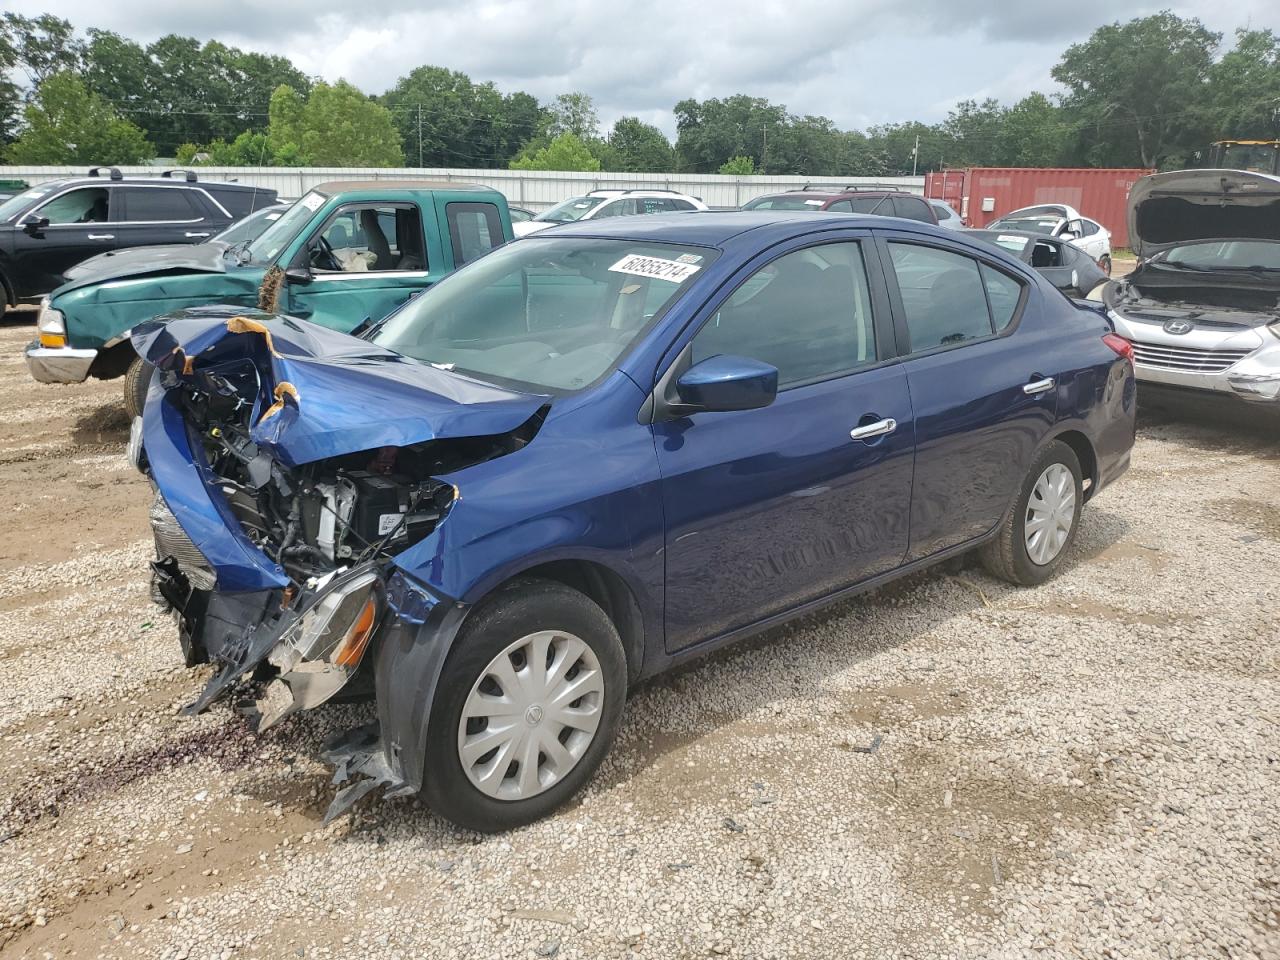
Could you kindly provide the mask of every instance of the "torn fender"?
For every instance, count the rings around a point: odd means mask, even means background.
[[[132,338],[136,351],[167,374],[161,381],[169,390],[185,382],[198,384],[202,375],[223,366],[252,362],[258,373],[260,386],[251,435],[257,445],[285,465],[294,467],[332,457],[385,446],[406,446],[432,440],[504,434],[517,428],[544,406],[547,396],[512,391],[431,366],[346,334],[290,317],[224,307],[191,309],[136,327]]]

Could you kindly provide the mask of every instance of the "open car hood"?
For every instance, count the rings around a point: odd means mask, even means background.
[[[1280,178],[1265,174],[1233,170],[1185,170],[1148,176],[1138,180],[1130,192],[1128,212],[1130,246],[1143,259],[1186,242],[1200,240],[1255,239],[1280,240]]]
[[[211,376],[254,367],[258,378],[258,397],[250,417],[252,441],[285,465],[294,467],[319,460],[382,447],[402,447],[432,440],[497,435],[516,429],[547,403],[548,397],[512,391],[418,362],[363,340],[294,318],[224,307],[195,308],[135,327],[132,341],[137,352],[163,371],[161,382],[168,390],[187,382],[205,391],[218,388]]]
[[[64,275],[66,282],[60,290],[68,290],[106,281],[155,274],[187,272],[204,273],[226,273],[226,262],[223,256],[226,245],[217,240],[198,244],[173,244],[128,248],[97,255],[69,269]]]

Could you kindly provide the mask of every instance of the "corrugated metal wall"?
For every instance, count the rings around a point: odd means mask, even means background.
[[[1137,180],[1156,171],[1138,168],[971,168],[964,171],[946,171],[928,174],[925,195],[945,199],[955,207],[972,227],[981,227],[1016,209],[1037,204],[1058,203],[1075,207],[1083,215],[1099,222],[1112,233],[1112,247],[1128,247],[1126,204],[1129,192]]]
[[[842,187],[851,183],[895,186],[921,195],[924,189],[924,177],[876,178],[845,177],[839,178],[754,176],[738,177],[692,174],[591,173],[431,168],[299,168],[265,167],[197,167],[196,172],[201,179],[216,181],[230,180],[276,190],[282,198],[298,198],[314,185],[328,180],[410,179],[449,180],[483,184],[501,191],[512,204],[541,211],[569,197],[604,188],[648,188],[669,189],[696,196],[712,207],[736,207],[757,196],[800,187],[807,183]],[[84,176],[88,168],[64,166],[0,166],[0,178],[22,178],[33,184],[58,177]],[[156,175],[161,171],[153,166],[120,167],[127,176]]]

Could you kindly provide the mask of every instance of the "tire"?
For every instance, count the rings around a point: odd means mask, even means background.
[[[1098,262],[1099,266],[1108,277],[1110,277],[1112,272],[1112,261],[1110,255],[1104,255]]]
[[[1083,499],[1081,469],[1074,451],[1062,441],[1051,441],[1035,458],[1013,504],[1002,521],[997,536],[979,549],[979,554],[984,566],[992,575],[1016,585],[1029,586],[1043,583],[1055,574],[1074,543],[1078,529]],[[1066,480],[1063,469],[1069,474],[1069,485],[1073,499],[1070,511],[1070,524],[1065,537],[1048,559],[1034,559],[1028,544],[1027,516],[1035,510],[1042,516],[1045,508],[1033,508],[1032,499],[1042,478],[1057,477]],[[1046,503],[1037,496],[1037,503]]]
[[[141,357],[135,357],[128,366],[124,378],[124,404],[125,410],[130,419],[142,415],[153,372],[155,368]]]
[[[616,629],[602,609],[581,593],[552,580],[526,579],[502,587],[468,618],[443,669],[429,720],[422,791],[423,798],[437,814],[463,827],[483,832],[496,832],[518,827],[542,818],[566,802],[589,780],[612,745],[623,712],[627,679],[625,652]],[[535,660],[524,655],[526,647],[504,658],[507,649],[530,638],[555,636],[546,659],[549,667],[575,656],[565,683],[602,681],[598,697],[593,693],[571,702],[570,710],[595,710],[596,729],[586,742],[581,731],[557,724],[552,697],[492,722],[495,736],[501,736],[509,721],[514,736],[526,735],[521,743],[538,743],[533,788],[520,795],[527,782],[519,773],[523,745],[477,753],[491,741],[484,739],[492,721],[473,716],[464,721],[464,707],[477,708],[473,696],[495,697],[495,686],[504,699],[515,699],[524,708],[519,694],[497,685],[491,669],[503,662],[526,674]],[[552,761],[552,738],[561,745],[555,751],[564,761],[558,774]],[[463,766],[464,741],[479,743]],[[487,771],[494,771],[483,791],[475,779]],[[573,653],[575,639],[585,647],[581,654]],[[535,728],[540,740],[527,740]]]

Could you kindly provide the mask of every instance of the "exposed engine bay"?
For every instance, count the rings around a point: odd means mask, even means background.
[[[263,447],[253,437],[254,428],[279,413],[292,388],[286,382],[276,386],[277,404],[255,415],[261,390],[258,368],[249,360],[167,380],[168,399],[180,409],[194,453],[197,440],[215,484],[246,537],[287,574],[289,584],[280,590],[240,593],[220,593],[214,574],[159,495],[150,515],[157,547],[156,596],[179,614],[181,642],[189,665],[209,660],[223,667],[189,711],[197,713],[251,670],[256,680],[271,681],[263,698],[246,708],[264,729],[290,713],[322,703],[355,678],[384,616],[387,568],[391,559],[430,535],[459,495],[453,485],[434,478],[520,449],[534,436],[546,412],[541,410],[515,431],[489,437],[436,439],[401,447],[382,446],[291,467]]]

